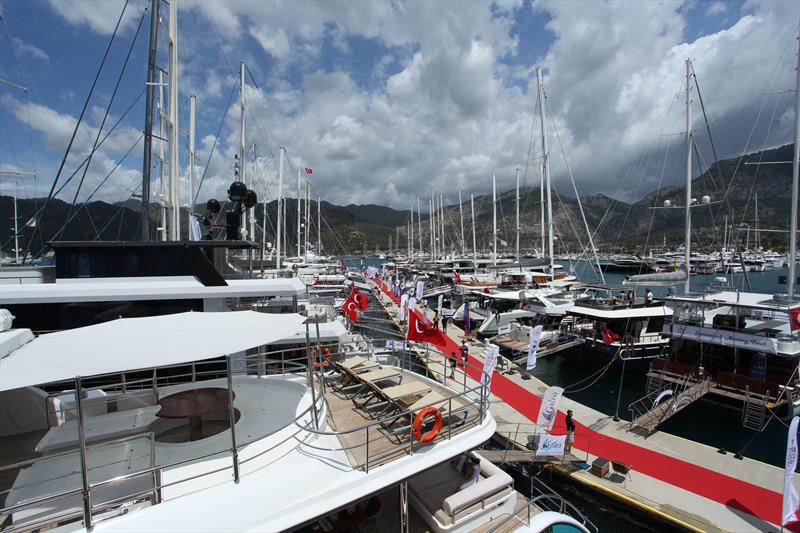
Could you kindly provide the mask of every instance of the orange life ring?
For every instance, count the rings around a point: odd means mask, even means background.
[[[321,362],[317,360],[315,355],[314,366],[315,369],[319,369],[321,366],[325,367],[329,366],[332,362],[332,356],[330,352],[330,350],[328,350],[324,359]]]
[[[417,413],[413,421],[413,435],[416,440],[423,443],[430,442],[435,439],[443,424],[442,416],[438,408],[430,406],[423,409]],[[430,415],[434,415],[435,417],[433,428],[423,435],[421,428],[425,418]]]

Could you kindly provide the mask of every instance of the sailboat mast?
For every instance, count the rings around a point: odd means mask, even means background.
[[[321,232],[321,199],[319,195],[317,197],[317,232],[318,236],[317,243],[317,255],[321,256],[322,251]]]
[[[493,230],[492,237],[493,241],[492,246],[492,264],[495,265],[497,264],[497,209],[496,202],[497,204],[496,191],[496,178],[495,174],[492,174],[492,187],[493,219]]]
[[[433,191],[431,191],[431,197],[429,201],[429,219],[431,255],[431,260],[435,260],[435,239],[434,222],[433,199]]]
[[[545,252],[546,242],[545,214],[544,193],[544,179],[543,164],[541,161],[539,165],[540,177],[540,206],[541,228],[541,250],[542,256]]]
[[[245,80],[245,66],[244,62],[240,62],[240,115],[239,150],[239,180],[250,188],[246,175],[246,165],[245,160],[246,156],[245,133],[246,129],[245,116],[245,111],[246,107],[245,100],[245,91],[246,87]],[[252,239],[254,233],[252,208],[246,211],[246,216],[250,223],[250,236]],[[241,225],[241,233],[243,241],[248,239],[248,226],[247,221]]]
[[[16,264],[19,264],[19,239],[18,216],[18,186],[15,180],[14,187],[13,207],[14,221],[14,240],[15,260]]]
[[[520,262],[520,194],[520,169],[516,167],[516,239],[515,256],[518,263]]]
[[[463,206],[461,193],[461,189],[458,187],[459,208],[460,218],[460,226],[461,248],[461,254],[464,255],[465,253],[465,240],[464,227],[463,210]]]
[[[414,225],[414,212],[412,204],[410,211],[409,234],[408,233],[409,241],[409,247],[408,245],[409,253],[409,260],[413,259],[414,245],[414,235],[413,231]]]
[[[163,71],[159,70],[159,93],[158,102],[159,124],[159,171],[160,193],[159,199],[160,209],[160,224],[159,231],[161,235],[161,240],[164,241],[168,240],[167,231],[167,210],[165,200],[165,189],[167,177],[164,168],[164,117],[164,109],[163,104],[164,100],[163,91],[164,86],[163,75]]]
[[[192,219],[194,197],[195,169],[195,132],[196,124],[195,120],[196,108],[196,95],[190,95],[189,138],[189,169],[188,192],[187,232],[187,239],[192,240],[193,236]]]
[[[146,242],[150,240],[149,219],[150,188],[152,159],[153,103],[156,80],[156,65],[159,22],[159,12],[160,0],[151,0],[151,12],[149,42],[148,69],[146,91],[146,105],[142,184],[141,227],[141,240]],[[163,173],[161,178],[163,182]]]
[[[283,171],[285,147],[281,146],[279,150],[278,184],[277,208],[276,225],[276,269],[280,269],[281,265],[281,254],[282,232],[282,201]]]
[[[684,287],[684,291],[688,293],[690,289],[690,274],[691,238],[691,205],[692,185],[691,181],[692,175],[692,142],[691,119],[691,100],[690,91],[691,59],[686,59],[686,86],[685,90],[686,102],[686,177],[685,200],[685,237],[684,241],[685,253],[684,263],[686,268],[687,276]]]
[[[474,267],[477,268],[477,258],[476,235],[475,213],[474,206],[474,194],[471,193],[470,197],[471,207],[472,229],[472,247]]]
[[[439,217],[440,229],[439,233],[440,247],[440,255],[444,258],[446,255],[446,247],[444,235],[444,214],[443,195],[439,193]]]
[[[800,163],[800,39],[798,39],[799,47],[796,74],[795,107],[795,133],[793,159],[790,232],[789,236],[790,248],[789,267],[787,289],[790,298],[793,298],[794,294],[796,277],[797,233],[798,197],[799,179],[798,166]]]
[[[543,180],[546,186],[547,191],[547,215],[548,237],[548,253],[550,265],[550,271],[551,279],[554,279],[555,272],[554,267],[553,223],[551,193],[551,186],[549,170],[549,153],[546,123],[545,100],[544,90],[542,80],[541,67],[537,67],[536,72],[537,72],[538,92],[540,113],[543,157]]]
[[[301,177],[300,168],[297,171],[297,257],[300,258],[301,228],[301,197],[302,193],[301,184]]]
[[[170,219],[168,227],[170,240],[175,241],[180,240],[180,229],[179,225],[180,215],[179,202],[178,204],[179,144],[178,135],[179,131],[178,116],[178,47],[177,18],[178,2],[173,1],[169,5],[168,37],[169,45],[168,78],[168,159]]]

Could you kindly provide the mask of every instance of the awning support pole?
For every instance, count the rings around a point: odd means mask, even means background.
[[[235,483],[239,483],[240,478],[238,453],[235,429],[235,416],[234,399],[231,358],[230,355],[226,355],[228,399],[229,420],[232,448],[233,470]]]
[[[88,477],[88,462],[86,445],[84,412],[82,398],[83,394],[80,376],[75,376],[75,398],[77,411],[80,455],[83,505],[84,527],[88,530],[93,529],[91,494],[91,490]]]

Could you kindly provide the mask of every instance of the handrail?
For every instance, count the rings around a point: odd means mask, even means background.
[[[94,448],[141,438],[145,435],[151,435],[151,467],[89,484],[89,490],[95,489],[99,487],[121,483],[131,478],[144,476],[150,474],[157,476],[160,471],[226,453],[231,453],[234,448],[228,447],[207,453],[179,460],[163,465],[155,465],[154,446],[156,436],[151,432],[132,435],[90,445]],[[11,506],[0,508],[0,515],[7,515],[13,512],[49,501],[57,500],[83,493],[83,488],[74,488]],[[222,467],[164,484],[154,483],[154,488],[149,488],[143,493],[150,493],[174,485],[233,468],[233,464]],[[0,471],[30,464],[38,460],[67,455],[76,453],[73,449],[1,467]],[[297,431],[286,438],[254,456],[239,462],[242,464],[273,450],[295,436]],[[306,417],[316,405],[310,405],[295,418],[294,422]],[[265,439],[283,430],[289,426],[284,426],[258,439]],[[317,397],[317,402],[324,403],[324,396],[320,393]],[[133,495],[126,495],[121,499],[128,502]],[[80,518],[83,513],[75,513],[75,518]],[[97,465],[94,469],[108,465]],[[55,517],[48,517],[48,523]]]

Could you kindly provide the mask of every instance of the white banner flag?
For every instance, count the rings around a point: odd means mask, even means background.
[[[563,456],[565,452],[566,435],[557,436],[543,435],[540,438],[536,454],[540,456]]]
[[[499,346],[490,343],[489,346],[482,354],[484,357],[484,364],[481,377],[481,384],[486,387],[486,395],[488,395],[491,385],[492,376],[497,359],[499,355]]]
[[[538,325],[531,329],[526,369],[531,370],[535,368],[537,362],[536,355],[538,350],[543,327],[542,325]]]
[[[795,470],[797,465],[798,455],[797,430],[800,417],[796,416],[792,419],[789,427],[787,445],[784,479],[784,485],[782,507],[782,525],[786,525],[790,523],[799,521],[798,511],[800,510],[800,500],[794,486],[793,479]]]
[[[424,288],[424,282],[420,280],[420,281],[417,282],[416,287],[416,296],[417,300],[421,300],[423,298]]]
[[[557,405],[563,393],[564,389],[556,386],[551,386],[545,391],[538,415],[536,424],[549,432],[552,428],[557,414]]]
[[[409,297],[407,293],[403,293],[401,297],[400,304],[400,312],[401,322],[406,320]]]
[[[437,307],[438,308],[440,313],[443,306],[443,294],[441,294],[438,296]]]

